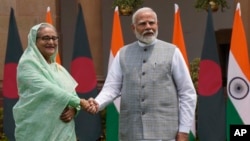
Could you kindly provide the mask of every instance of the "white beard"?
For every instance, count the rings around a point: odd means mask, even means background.
[[[147,30],[142,33],[142,35],[141,35],[136,31],[138,30],[135,30],[135,34],[137,39],[142,42],[146,44],[150,44],[157,38],[158,34],[158,30],[155,31],[157,32],[153,32],[152,30]],[[153,33],[153,35],[151,36],[145,36],[143,35],[147,33]]]

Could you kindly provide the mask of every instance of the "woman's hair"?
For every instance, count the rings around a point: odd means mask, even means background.
[[[56,28],[52,25],[48,23],[45,23],[41,24],[37,31],[37,37],[39,35],[41,30],[48,27],[48,28],[52,28],[53,29],[57,32]]]

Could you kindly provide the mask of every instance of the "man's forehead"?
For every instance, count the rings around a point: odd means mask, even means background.
[[[138,23],[151,22],[156,22],[156,19],[152,18],[148,18],[146,19],[142,19],[138,20]]]

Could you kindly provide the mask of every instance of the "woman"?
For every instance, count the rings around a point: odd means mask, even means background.
[[[76,141],[74,117],[79,109],[89,105],[87,101],[78,97],[75,90],[77,83],[63,67],[55,62],[58,49],[58,36],[56,30],[52,25],[46,23],[42,23],[32,27],[28,36],[28,46],[20,59],[17,70],[17,80],[19,96],[19,100],[13,108],[13,113],[16,126],[15,135],[16,141]]]

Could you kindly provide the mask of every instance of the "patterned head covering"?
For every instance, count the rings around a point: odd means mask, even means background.
[[[40,23],[40,24],[33,26],[30,31],[28,35],[28,48],[32,48],[36,54],[39,58],[40,60],[44,60],[45,62],[42,62],[47,64],[46,59],[45,61],[44,58],[38,49],[36,45],[37,35],[38,35],[38,31],[42,29],[40,28],[48,27],[52,28],[56,31],[54,32],[57,32],[55,28],[53,27],[54,26],[48,23]],[[54,53],[51,57],[51,62],[53,62],[51,63],[56,62],[56,55],[58,52],[58,47],[57,47],[55,52]]]

